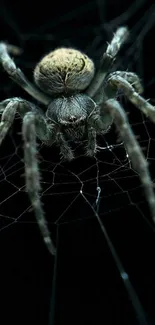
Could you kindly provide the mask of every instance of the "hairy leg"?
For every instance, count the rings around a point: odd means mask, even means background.
[[[155,196],[153,188],[154,187],[150,176],[147,162],[141,149],[131,128],[130,124],[129,124],[127,116],[124,110],[118,102],[114,99],[108,99],[104,104],[104,110],[108,113],[113,117],[116,128],[122,140],[123,141],[132,163],[133,167],[137,172],[138,173],[144,189],[146,199],[148,203],[150,211],[152,217],[154,222],[155,222]]]
[[[46,105],[50,102],[50,98],[46,95],[43,93],[28,81],[20,69],[16,67],[16,66],[14,62],[11,57],[10,58],[9,52],[15,54],[15,51],[16,47],[9,45],[6,44],[2,42],[0,42],[0,61],[2,65],[5,70],[14,81],[26,91],[33,97],[42,103]]]
[[[48,127],[43,116],[39,114],[39,110],[32,104],[24,100],[17,98],[11,98],[13,99],[6,100],[1,103],[1,107],[3,107],[3,111],[0,126],[0,142],[2,142],[6,135],[14,120],[17,111],[23,119],[23,130],[22,130],[24,141],[24,155],[26,178],[26,186],[35,215],[38,224],[42,234],[45,243],[47,247],[51,254],[55,255],[55,248],[53,243],[44,217],[44,213],[41,204],[39,196],[40,186],[40,177],[38,167],[37,157],[36,156],[37,152],[36,135],[40,138],[41,141],[48,142],[52,143],[52,136],[54,141],[55,130],[50,127],[50,130]]]
[[[128,36],[129,33],[127,28],[125,27],[121,27],[119,28],[118,28],[112,39],[111,43],[109,43],[106,51],[103,55],[101,59],[99,70],[96,73],[94,78],[91,83],[86,92],[89,97],[93,98],[99,90],[106,76],[109,71],[121,46],[126,40]]]
[[[40,183],[40,176],[38,163],[37,156],[36,130],[37,119],[37,115],[31,111],[24,115],[22,132],[24,141],[24,158],[25,166],[26,182],[26,186],[27,190],[37,222],[41,232],[44,241],[48,250],[52,255],[56,255],[56,250],[52,240],[50,234],[44,214],[40,197],[40,192],[41,188]]]
[[[111,89],[122,89],[124,93],[131,102],[148,117],[155,123],[155,107],[152,105],[146,100],[141,96],[138,93],[135,89],[129,82],[129,81],[125,79],[119,75],[111,74],[113,75],[110,75],[107,81],[109,88],[108,92],[110,93]]]
[[[97,147],[96,136],[98,134],[102,134],[102,135],[108,132],[110,129],[113,122],[113,119],[109,113],[105,113],[103,105],[98,105],[93,111],[90,115],[87,122],[87,133],[88,141],[86,147],[86,155],[89,156],[93,156],[96,154],[98,146]]]
[[[97,151],[96,135],[96,131],[93,127],[89,127],[88,130],[88,141],[86,147],[86,155],[91,157],[95,155]]]
[[[50,145],[54,140],[54,136],[55,132],[54,127],[47,128],[47,126],[44,118],[42,114],[40,113],[41,114],[38,113],[42,111],[41,110],[33,104],[21,98],[15,97],[13,98],[7,99],[1,102],[0,105],[0,110],[2,114],[1,116],[0,127],[0,144],[1,144],[8,132],[13,123],[15,116],[16,112],[17,114],[18,112],[22,119],[26,113],[30,111],[32,111],[37,114],[36,115],[36,133],[40,140],[48,144],[49,141]]]
[[[122,71],[118,71],[110,73],[108,77],[107,84],[109,84],[109,82],[111,79],[120,78],[118,77],[125,79],[132,87],[133,85],[133,87],[138,94],[139,92],[139,94],[143,92],[143,87],[139,78],[138,75],[132,72]],[[116,88],[118,88],[117,86]]]
[[[17,112],[22,115],[23,115],[30,110],[30,105],[28,105],[27,101],[24,100],[20,98],[14,97],[16,98],[12,98],[2,101],[0,104],[0,108],[2,112],[2,114],[0,124],[0,144],[1,144],[8,132],[13,123],[15,116],[16,112]]]
[[[62,154],[62,158],[64,158],[66,160],[70,161],[74,159],[74,155],[72,150],[68,144],[66,140],[61,132],[58,132],[57,134],[56,141],[59,145],[60,147],[60,154]]]

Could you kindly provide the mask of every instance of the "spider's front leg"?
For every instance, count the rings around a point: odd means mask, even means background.
[[[30,110],[30,106],[27,101],[20,98],[15,97],[15,98],[6,99],[0,103],[0,110],[2,113],[0,124],[0,144],[1,144],[8,132],[13,123],[15,116],[16,112],[18,112],[21,116],[25,116],[23,115]]]
[[[39,108],[38,108],[33,104],[21,98],[15,97],[14,98],[10,98],[0,102],[1,121],[0,122],[0,144],[1,144],[8,132],[13,123],[16,113],[20,113],[19,114],[22,119],[24,117],[26,113],[31,112],[29,111],[37,112],[36,126],[36,130],[37,134],[41,141],[46,142],[51,141],[51,138],[52,130],[50,134],[50,129],[47,129],[47,127],[41,114],[39,114]],[[53,136],[52,139],[53,141]]]
[[[131,73],[125,72],[118,72],[110,74],[107,80],[107,86],[106,91],[107,95],[111,94],[110,95],[109,97],[113,97],[111,96],[112,92],[114,98],[117,90],[117,89],[121,89],[127,97],[129,100],[131,102],[141,111],[148,117],[151,119],[154,124],[155,122],[155,107],[152,105],[139,94],[140,91],[138,91],[139,87],[138,82],[137,84],[138,79],[137,75],[133,74],[135,77],[135,81],[133,77],[132,83],[131,85],[131,80],[129,77]]]
[[[141,83],[140,79],[137,74],[133,73],[134,72],[120,71],[117,71],[110,73],[106,81],[107,85],[106,87],[107,91],[113,90],[114,92],[114,98],[116,93],[116,92],[120,86],[119,81],[119,80],[123,80],[123,79],[127,81],[134,89],[138,94],[141,94],[143,91],[143,87]],[[113,87],[109,87],[109,85],[111,86]],[[118,82],[115,81],[118,80]]]
[[[33,97],[38,100],[42,103],[46,105],[50,102],[50,98],[46,95],[43,93],[28,81],[20,69],[16,67],[15,63],[14,62],[11,57],[10,58],[9,52],[14,54],[18,54],[18,51],[16,51],[16,47],[0,42],[0,62],[5,70],[14,81],[26,91]]]
[[[24,115],[22,132],[24,141],[24,160],[25,164],[26,184],[27,191],[34,211],[36,219],[45,243],[49,251],[52,255],[56,255],[56,250],[52,240],[50,234],[44,215],[44,213],[40,199],[40,192],[41,188],[40,183],[40,176],[37,157],[37,152],[36,133],[42,141],[46,141],[50,143],[52,138],[54,139],[55,133],[55,129],[50,126],[50,130],[45,120],[41,115],[32,111]]]
[[[124,110],[119,103],[119,102],[114,99],[110,99],[105,102],[103,106],[105,113],[110,114],[114,120],[115,125],[122,140],[123,141],[130,158],[134,169],[138,172],[141,181],[144,189],[145,195],[146,198],[148,203],[151,215],[154,222],[155,224],[155,196],[153,188],[153,184],[150,176],[147,162],[141,149],[131,128],[130,124],[129,124],[127,116]]]
[[[37,222],[39,226],[44,240],[47,247],[51,254],[55,255],[55,248],[53,243],[50,237],[50,234],[44,217],[44,213],[41,204],[39,196],[40,186],[40,177],[38,168],[37,153],[36,134],[40,139],[40,140],[46,143],[54,141],[55,131],[54,127],[48,128],[44,117],[40,112],[34,105],[27,101],[23,100],[19,98],[11,98],[13,99],[8,99],[0,103],[0,108],[3,109],[2,117],[0,125],[0,142],[3,141],[7,133],[13,122],[16,112],[17,111],[23,119],[23,130],[22,130],[24,141],[24,159],[25,163],[26,183],[27,190],[30,198]]]

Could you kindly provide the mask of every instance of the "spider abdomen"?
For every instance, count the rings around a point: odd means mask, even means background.
[[[51,95],[57,94],[62,94],[73,93],[82,91],[87,88],[91,81],[94,75],[94,64],[92,60],[86,55],[77,50],[69,48],[60,48],[51,52],[47,55],[39,62],[34,71],[34,78],[37,85],[45,92]]]

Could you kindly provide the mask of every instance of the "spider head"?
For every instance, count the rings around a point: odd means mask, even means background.
[[[91,98],[84,94],[78,94],[73,96],[67,97],[61,97],[53,99],[50,104],[48,108],[46,113],[46,117],[59,125],[64,128],[70,127],[70,128],[74,127],[75,128],[84,125],[87,118],[95,107],[95,103],[94,102]]]

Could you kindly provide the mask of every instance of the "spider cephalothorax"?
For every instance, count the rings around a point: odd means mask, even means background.
[[[13,80],[26,90],[30,95],[41,103],[46,106],[45,112],[33,103],[20,98],[10,98],[5,100],[0,103],[0,110],[2,114],[0,126],[0,143],[3,141],[7,133],[13,122],[16,112],[18,112],[23,120],[22,132],[24,144],[24,154],[26,181],[26,186],[36,218],[46,245],[51,254],[55,254],[55,247],[50,235],[40,200],[40,178],[37,157],[37,148],[36,137],[47,146],[56,143],[60,148],[60,152],[63,158],[69,161],[74,158],[73,151],[69,144],[70,140],[75,141],[85,139],[87,144],[84,150],[87,156],[95,156],[97,149],[97,144],[96,135],[104,133],[108,131],[112,123],[114,123],[129,156],[133,166],[139,174],[142,183],[153,220],[155,223],[155,197],[151,180],[146,160],[133,132],[131,128],[126,114],[123,108],[117,100],[117,92],[120,88],[131,102],[155,123],[155,110],[153,106],[140,95],[142,88],[140,81],[137,75],[131,72],[119,71],[110,73],[110,69],[116,57],[119,48],[126,39],[128,35],[128,31],[126,27],[120,27],[116,32],[101,59],[99,68],[95,73],[94,62],[86,55],[77,50],[64,48],[57,49],[51,52],[42,59],[37,65],[34,71],[34,80],[38,87],[29,83],[21,70],[17,68],[14,62],[9,55],[9,51],[18,55],[18,48],[4,43],[0,43],[0,60],[4,68]]]
[[[52,100],[47,110],[46,115],[52,122],[57,123],[58,129],[61,133],[61,131],[67,135],[70,140],[82,139],[86,131],[86,123],[89,119],[91,114],[94,110],[96,105],[94,101],[86,95],[84,94],[76,94],[78,95],[70,96],[66,97],[62,96]]]

